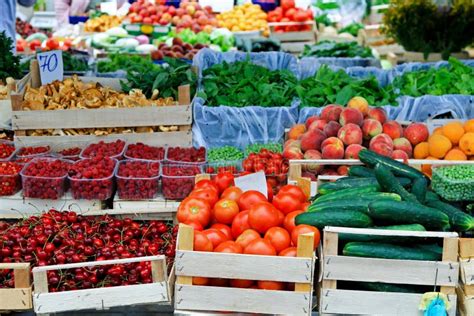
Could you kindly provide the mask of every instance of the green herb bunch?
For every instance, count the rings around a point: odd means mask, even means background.
[[[373,57],[371,50],[367,47],[363,47],[357,44],[357,42],[345,42],[337,43],[334,41],[321,41],[316,44],[311,46],[305,45],[302,55],[302,57],[359,57],[368,58]]]
[[[97,65],[99,73],[105,73],[119,71],[117,70],[144,72],[157,67],[151,60],[149,56],[145,57],[139,55],[117,54],[111,54],[107,60],[103,60],[99,61]]]
[[[5,81],[6,77],[20,78],[21,74],[20,65],[20,58],[14,55],[11,50],[14,46],[12,39],[6,36],[6,32],[4,31],[0,33],[0,80]]]

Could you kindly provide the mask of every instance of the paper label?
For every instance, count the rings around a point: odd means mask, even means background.
[[[251,190],[259,191],[267,197],[268,197],[267,184],[265,175],[263,171],[258,171],[260,172],[250,174],[235,178],[234,181],[236,187],[240,188],[243,192]]]
[[[42,86],[43,85],[50,83],[56,80],[63,81],[63,67],[62,50],[53,50],[55,51],[50,51],[37,54],[37,60],[39,65],[39,69]]]

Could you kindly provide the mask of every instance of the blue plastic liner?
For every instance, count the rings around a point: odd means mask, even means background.
[[[393,68],[393,75],[396,76],[400,76],[404,73],[406,72],[410,72],[422,70],[426,70],[432,67],[436,68],[448,66],[450,64],[446,61],[441,61],[437,62],[432,62],[422,63],[418,62],[406,63],[399,65]],[[461,62],[471,67],[474,67],[474,60],[461,60]]]
[[[222,106],[214,107],[204,106],[204,99],[196,97],[193,102],[193,112],[194,120],[192,129],[193,131],[193,142],[194,146],[204,146],[208,148],[218,147],[228,145],[234,146],[244,149],[248,144],[259,143],[278,142],[283,139],[285,128],[289,128],[298,122],[298,113],[299,101],[293,101],[291,107],[266,107],[256,106],[238,107]]]
[[[299,62],[305,64],[306,62],[313,63],[325,64],[344,68],[355,67],[376,67],[380,68],[381,66],[380,60],[373,58],[349,57],[303,57]]]

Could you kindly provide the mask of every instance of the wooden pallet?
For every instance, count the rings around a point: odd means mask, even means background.
[[[383,230],[334,227],[326,227],[324,233],[321,278],[320,315],[330,314],[411,315],[420,315],[419,304],[423,294],[380,292],[357,290],[346,290],[338,288],[338,281],[373,282],[380,282],[385,283],[441,286],[440,292],[446,294],[452,306],[447,315],[456,315],[456,294],[455,290],[458,283],[459,264],[457,260],[458,250],[458,237],[457,233],[431,232],[389,231]],[[425,261],[369,258],[342,256],[338,255],[339,248],[338,233],[360,234],[384,236],[406,236],[424,238],[443,238],[443,252],[442,261]]]
[[[14,270],[14,288],[0,288],[0,313],[3,311],[23,311],[32,309],[32,291],[30,277],[30,263],[0,263],[0,270]]]
[[[165,255],[144,257],[77,263],[39,267],[33,268],[34,289],[33,296],[34,311],[38,314],[44,314],[73,311],[88,310],[101,310],[108,309],[112,307],[131,306],[145,304],[161,304],[165,303],[170,304],[172,299],[170,283],[172,279],[168,277]],[[78,290],[61,292],[49,293],[48,288],[47,271],[91,267],[105,265],[125,264],[151,261],[152,275],[153,283],[111,287]]]
[[[178,247],[175,264],[177,279],[175,287],[175,310],[178,312],[182,310],[199,312],[204,311],[212,312],[223,311],[237,313],[246,313],[306,315],[310,315],[312,308],[313,269],[316,261],[313,250],[313,235],[300,235],[298,243],[298,257],[294,258],[290,257],[266,256],[220,253],[200,252],[193,251],[193,241],[194,231],[192,227],[181,224],[178,234]],[[193,286],[193,276],[216,278],[260,280],[267,280],[285,282],[296,282],[295,291],[283,291],[233,288],[208,286]]]
[[[190,85],[186,85],[178,87],[178,106],[158,106],[123,108],[110,108],[88,109],[27,111],[20,109],[25,89],[12,94],[12,126],[15,133],[15,142],[20,145],[32,145],[42,143],[62,143],[70,141],[89,141],[122,139],[130,142],[145,141],[150,144],[160,146],[192,146],[192,133],[191,129],[192,119],[192,111],[190,89]],[[86,135],[62,136],[26,136],[26,131],[30,130],[99,128],[128,127],[169,126],[178,126],[178,131],[172,132],[137,133],[112,134],[104,136]],[[83,82],[97,82],[104,86],[110,87],[117,91],[121,91],[120,79],[111,78],[79,77]],[[32,87],[39,87],[32,72],[30,82]]]

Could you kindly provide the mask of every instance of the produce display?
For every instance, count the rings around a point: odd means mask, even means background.
[[[265,36],[269,36],[269,30],[267,22],[267,14],[263,11],[259,5],[252,4],[248,2],[242,5],[236,6],[231,10],[220,14],[216,16],[220,27],[225,27],[233,32],[252,31],[260,31]]]
[[[269,151],[268,149],[262,149],[257,153],[250,153],[247,158],[243,160],[242,165],[244,171],[251,173],[262,171],[264,172],[267,178],[267,182],[273,190],[273,191],[278,192],[279,188],[285,183],[286,183],[289,166],[288,160],[284,158],[282,154]]]
[[[240,160],[244,158],[244,156],[243,152],[239,149],[235,147],[231,146],[222,146],[224,147],[214,148],[209,150],[207,156],[208,161],[211,162],[218,162],[223,161],[221,162],[230,161],[235,161]]]
[[[433,169],[432,184],[433,190],[448,201],[470,201],[474,200],[474,165],[454,165],[452,166],[439,166]]]
[[[195,175],[200,174],[201,170],[200,165],[196,164],[191,164],[167,164],[162,166],[162,191],[163,195],[166,199],[175,200],[182,200],[193,190],[195,181]]]
[[[97,62],[97,69],[98,73],[104,73],[115,72],[120,70],[127,71],[140,71],[147,68],[150,69],[156,67],[149,58],[139,55],[126,55],[120,54],[114,53],[116,54],[109,54],[108,58]]]
[[[166,154],[166,160],[173,163],[181,163],[200,164],[206,162],[207,157],[206,156],[206,149],[203,147],[197,148],[189,147],[191,148],[173,147],[168,147]]]
[[[21,189],[21,183],[20,172],[23,168],[23,166],[19,164],[12,162],[2,161],[0,164],[0,196],[6,196],[13,195]]]
[[[66,51],[62,53],[63,63],[63,67],[64,71],[71,72],[84,72],[90,69],[88,64],[87,55],[86,57],[80,55],[76,56]],[[25,72],[29,72],[30,68],[31,59],[27,59],[26,61],[21,63],[20,66],[21,70]]]
[[[120,199],[135,200],[152,199],[156,197],[158,193],[159,187],[160,165],[159,162],[155,162],[138,160],[126,160],[120,162],[118,167],[116,176],[117,178],[117,192]]]
[[[124,157],[128,159],[140,159],[158,161],[163,161],[165,157],[165,148],[152,146],[141,143],[134,144],[128,144],[124,154]]]
[[[29,23],[20,19],[21,18],[16,18],[15,27],[17,35],[18,34],[23,37],[27,37],[35,33],[41,32],[36,28],[34,27]]]
[[[200,44],[195,44],[194,46],[188,43],[184,43],[180,38],[174,38],[172,41],[171,46],[166,43],[160,43],[157,50],[152,51],[151,55],[151,59],[160,61],[164,59],[164,57],[176,58],[192,60],[197,52],[201,49],[206,47],[206,45]]]
[[[4,141],[0,140],[0,161],[7,160],[12,157],[12,156],[15,151],[15,147],[13,143],[6,141]]]
[[[342,42],[338,43],[333,41],[321,41],[314,45],[310,46],[306,44],[301,57],[356,57],[369,58],[373,57],[371,50],[369,48],[358,45],[357,42]]]
[[[114,142],[109,142],[99,141],[101,142],[91,144],[88,146],[81,152],[80,157],[83,159],[87,158],[104,157],[109,157],[117,159],[120,159],[125,149],[125,142],[121,140],[118,140]]]
[[[117,16],[111,16],[104,14],[98,17],[89,19],[85,22],[84,26],[84,30],[87,32],[104,32],[114,27],[120,26],[122,22],[122,18]]]
[[[295,0],[282,0],[279,7],[272,11],[268,12],[267,18],[268,22],[304,22],[313,21],[313,13],[311,9],[304,10],[295,6]],[[307,31],[311,31],[312,26],[308,24],[304,24],[300,25],[291,23],[285,26],[276,26],[275,29],[276,32],[288,32]]]
[[[11,38],[7,37],[5,31],[0,32],[0,80],[4,82],[7,78],[11,77],[15,78],[19,78],[21,73],[20,66],[20,57],[13,54],[12,52],[13,42]]]
[[[165,42],[168,46],[173,46],[176,38],[180,40],[184,43],[190,44],[196,48],[198,48],[198,45],[202,45],[202,47],[210,47],[214,50],[219,51],[226,52],[233,48],[235,44],[234,34],[228,30],[224,28],[215,29],[210,33],[202,31],[196,33],[190,29],[185,29],[179,32],[172,31],[165,36],[159,38],[157,41],[158,44]]]

